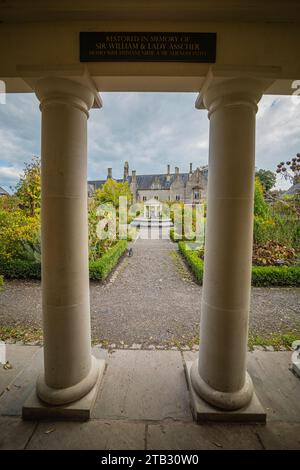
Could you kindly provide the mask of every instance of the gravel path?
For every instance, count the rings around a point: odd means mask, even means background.
[[[176,250],[176,245],[167,240],[146,240],[138,239],[133,248],[133,256],[124,258],[108,282],[104,284],[91,282],[91,308],[92,332],[94,340],[118,344],[123,342],[128,345],[135,343],[147,345],[164,345],[179,342],[185,344],[197,337],[199,325],[201,287],[194,282],[184,263]],[[300,289],[290,288],[252,288],[250,327],[251,333],[289,332],[293,330],[300,331],[299,293]],[[41,291],[39,281],[8,281],[0,295],[0,325],[41,326]]]

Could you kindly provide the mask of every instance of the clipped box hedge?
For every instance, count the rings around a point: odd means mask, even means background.
[[[300,266],[252,266],[252,286],[274,286],[295,287],[300,286]]]
[[[116,244],[109,249],[102,257],[95,261],[91,261],[89,267],[89,271],[90,279],[95,280],[104,280],[109,274],[119,261],[120,257],[124,254],[127,249],[127,240],[119,240]]]
[[[194,275],[198,283],[202,285],[203,277],[204,263],[202,259],[198,257],[198,252],[194,250],[188,249],[187,250],[186,244],[187,243],[183,241],[179,241],[178,246],[180,252],[186,261]]]
[[[261,287],[274,287],[278,286],[287,287],[300,287],[300,266],[252,266],[252,286]],[[203,277],[204,264],[203,260],[198,257],[197,251],[187,249],[185,242],[181,241],[178,244],[179,250],[189,266],[195,277],[198,283],[202,285]]]
[[[89,267],[89,271],[90,279],[95,280],[104,280],[115,266],[122,255],[123,255],[127,248],[127,240],[119,240],[116,244],[105,253],[102,257],[95,261],[90,262]],[[0,272],[5,278],[12,279],[41,279],[41,263],[23,260],[6,260],[0,259]]]

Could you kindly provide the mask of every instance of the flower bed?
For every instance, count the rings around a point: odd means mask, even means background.
[[[252,286],[275,287],[275,286],[290,287],[296,287],[300,286],[300,266],[252,266]],[[178,244],[179,250],[196,278],[197,283],[202,284],[203,279],[204,263],[202,259],[198,255],[198,251],[187,249],[186,243],[181,240]]]

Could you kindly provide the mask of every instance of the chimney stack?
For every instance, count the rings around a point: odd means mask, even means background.
[[[129,174],[129,166],[128,161],[125,161],[124,166],[124,173],[123,177],[125,181],[128,178]]]
[[[170,164],[167,165],[167,169],[166,180],[169,181],[170,181],[171,176],[170,173]]]
[[[189,172],[192,173],[193,172],[192,167],[192,163],[190,163],[190,168]]]
[[[108,168],[108,170],[107,179],[112,178],[112,168]]]
[[[175,167],[175,172],[177,181],[179,178],[179,167]]]
[[[136,180],[136,170],[132,170],[132,182],[135,182]]]

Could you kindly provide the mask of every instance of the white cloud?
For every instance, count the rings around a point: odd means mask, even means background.
[[[136,169],[138,173],[166,172],[166,165],[170,162],[172,171],[176,165],[183,171],[188,171],[189,161],[194,167],[206,164],[208,160],[208,137],[209,123],[206,110],[196,110],[194,106],[196,93],[102,93],[104,107],[100,110],[92,108],[88,125],[88,176],[92,179],[106,178],[107,167],[113,167],[113,176],[120,177],[123,173],[124,160],[129,160],[130,170]],[[0,105],[0,186],[15,184],[23,164],[31,159],[33,155],[40,154],[40,113],[36,97],[32,94],[8,95],[6,105]],[[260,102],[257,116],[256,167],[275,170],[277,163],[282,160],[286,160],[300,151],[300,101],[290,97],[264,96]]]

